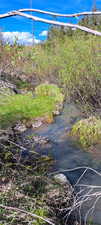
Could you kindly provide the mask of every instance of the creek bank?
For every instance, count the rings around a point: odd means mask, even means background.
[[[15,147],[13,144],[17,144],[16,148],[21,147],[20,150],[20,158],[17,152],[15,151],[14,157],[12,161],[12,163],[19,162],[19,168],[20,170],[20,163],[22,163],[24,158],[25,159],[24,163],[24,167],[27,163],[27,165],[30,170],[30,166],[34,169],[36,165],[39,170],[39,171],[44,172],[46,165],[46,160],[47,162],[47,167],[49,167],[50,158],[47,158],[49,147],[52,154],[52,155],[56,161],[56,169],[63,168],[71,167],[74,168],[75,166],[86,165],[94,166],[94,163],[90,155],[83,153],[82,150],[76,148],[75,146],[67,136],[67,131],[70,131],[73,125],[73,123],[82,118],[82,113],[80,112],[76,109],[75,108],[74,104],[67,104],[66,108],[64,108],[63,112],[64,113],[55,118],[55,123],[49,125],[45,124],[39,128],[34,130],[30,128],[26,131],[24,133],[25,133],[30,137],[30,135],[34,133],[35,134],[40,136],[36,136],[44,139],[47,142],[43,143],[42,144],[43,140],[40,144],[38,137],[36,142],[35,144],[35,137],[32,142],[31,144],[31,137],[30,140],[22,141],[21,136],[16,134],[17,142],[12,143],[11,141],[10,143],[10,147],[11,149],[11,145],[13,145],[13,152],[14,154]],[[7,162],[9,158],[9,163],[11,163],[11,156],[8,154],[5,158],[6,163]],[[41,160],[39,155],[37,156],[36,157],[37,149],[41,151],[39,151],[42,155]],[[76,174],[69,179],[73,183],[74,176],[75,177],[77,177],[78,173],[74,173]],[[35,148],[36,146],[36,152],[34,155]],[[45,139],[49,139],[48,143]],[[31,165],[32,161],[34,163]],[[22,135],[23,137],[23,132],[22,131]],[[29,151],[31,148],[31,152]],[[28,187],[29,189],[29,184]]]
[[[21,179],[20,176],[21,169],[24,174],[22,174],[22,180],[16,182],[20,183],[19,191],[13,193],[15,197],[17,203],[17,207],[24,207],[21,202],[21,199],[26,198],[26,194],[29,196],[33,196],[33,194],[40,195],[34,198],[34,200],[39,202],[39,197],[42,202],[37,204],[32,207],[37,211],[34,212],[39,213],[38,210],[44,213],[43,216],[47,215],[52,219],[55,224],[59,225],[65,224],[67,216],[65,212],[65,208],[72,207],[73,199],[74,197],[73,190],[67,178],[58,174],[58,177],[50,178],[43,176],[42,174],[47,174],[47,171],[53,167],[53,161],[52,157],[48,156],[48,154],[39,154],[37,149],[53,148],[53,144],[52,140],[42,135],[35,135],[35,133],[39,128],[33,130],[32,128],[33,136],[28,133],[31,129],[29,129],[26,131],[18,133],[12,128],[7,131],[3,131],[1,138],[1,143],[0,147],[2,155],[2,165],[7,164],[7,168],[5,170],[9,170],[9,169],[17,172],[17,178]],[[15,182],[12,183],[12,175],[11,171],[10,172],[10,179],[6,177],[6,175],[2,175],[4,183],[1,184],[1,190],[8,190],[8,192],[1,193],[1,198],[5,199],[4,202],[6,201],[7,196],[11,196],[7,198],[9,201],[5,203],[9,205],[9,202],[12,202],[9,206],[13,206],[13,197],[10,193],[12,190],[16,190],[15,186]],[[68,218],[67,224],[72,225],[77,224],[76,214],[75,213]],[[24,170],[30,171],[31,179],[26,176]],[[3,213],[3,222],[6,213],[8,213],[7,210]],[[38,177],[35,175],[32,176],[34,170],[34,174],[38,172]],[[29,203],[24,203],[27,208]],[[45,186],[43,182],[47,180],[49,181],[45,183]],[[43,206],[45,208],[44,212],[42,210]],[[20,223],[20,214],[19,216],[19,225]],[[43,205],[43,198],[45,203]],[[46,211],[48,206],[48,212]],[[18,172],[16,171],[18,167]],[[46,124],[44,125],[49,127]],[[40,128],[43,128],[42,125]],[[34,205],[31,202],[30,204]],[[51,126],[54,124],[50,124]],[[41,176],[40,175],[41,172]]]
[[[69,213],[73,206],[74,202],[74,191],[69,181],[65,175],[61,173],[59,173],[51,177],[51,178],[46,187],[46,201],[50,209],[50,212],[53,219],[54,217],[54,221],[55,225],[62,225],[66,224],[71,225],[75,225],[79,224],[77,220],[77,213],[76,211],[72,213],[72,211],[69,216]]]
[[[0,178],[1,176],[0,187],[0,199],[3,199],[4,204],[11,207],[15,207],[27,210],[28,206],[32,204],[32,211],[38,215],[42,216],[47,218],[55,224],[60,225],[64,224],[73,225],[77,224],[76,213],[71,214],[66,222],[68,215],[67,210],[71,208],[74,200],[74,194],[73,189],[69,181],[64,174],[58,174],[50,177],[46,176],[52,167],[53,163],[53,159],[49,156],[43,155],[39,155],[35,150],[40,144],[40,148],[45,147],[49,140],[45,138],[35,136],[28,139],[23,136],[22,140],[18,134],[14,135],[14,133],[9,131],[9,137],[5,140],[3,136],[0,144],[1,158],[0,167],[1,165],[1,171]],[[1,214],[1,222],[7,222],[7,224],[10,224],[11,211],[5,210]],[[16,224],[18,223],[22,225],[23,217],[23,213],[17,213],[15,218]],[[26,221],[31,219],[30,217],[26,217]],[[44,224],[40,220],[38,225]],[[4,136],[8,135],[8,131],[7,133],[3,133]],[[7,219],[6,214],[9,215],[9,220]],[[38,222],[36,219],[35,222],[36,224]]]
[[[56,86],[58,85],[50,84],[41,84],[35,88],[34,97],[32,92],[28,92],[27,94],[21,94],[13,95],[12,93],[8,95],[5,91],[4,83],[3,81],[3,86],[0,90],[3,88],[3,92],[0,96],[1,100],[0,105],[1,103],[0,111],[0,115],[1,125],[0,123],[1,128],[7,126],[11,126],[17,123],[17,122],[21,124],[18,126],[17,124],[16,129],[17,129],[22,132],[27,128],[31,128],[29,127],[35,128],[42,125],[44,123],[52,123],[54,120],[54,115],[59,115],[59,114],[63,107],[64,97],[64,96],[61,92],[61,90]],[[9,85],[9,89],[13,86],[11,84],[11,87]],[[2,86],[2,82],[1,81],[1,86]]]

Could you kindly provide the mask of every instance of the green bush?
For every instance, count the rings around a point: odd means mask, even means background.
[[[101,143],[101,119],[97,118],[93,116],[92,116],[87,119],[83,119],[77,122],[73,127],[70,133],[70,135],[76,137],[76,138],[83,147],[86,148],[91,147],[89,146],[94,145],[100,143]]]
[[[37,96],[46,96],[53,97],[56,102],[61,103],[63,102],[64,98],[63,94],[61,93],[59,87],[58,89],[57,85],[51,84],[42,84],[40,85],[35,88],[35,92]]]

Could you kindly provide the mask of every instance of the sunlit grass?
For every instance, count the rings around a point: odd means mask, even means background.
[[[41,96],[36,98],[31,97],[33,96],[23,95],[14,95],[16,96],[11,96],[4,98],[3,99],[0,104],[0,126],[6,126],[14,123],[18,121],[19,120],[26,119],[30,119],[34,118],[51,114],[55,107],[55,100],[53,97],[43,96],[45,97]]]

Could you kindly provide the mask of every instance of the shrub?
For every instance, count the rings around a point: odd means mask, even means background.
[[[36,54],[35,63],[38,65],[35,69],[36,72],[40,77],[41,80],[44,76],[44,79],[52,79],[53,82],[58,82],[65,90],[66,96],[76,101],[83,102],[83,105],[87,104],[91,106],[94,106],[95,108],[100,106],[101,102],[101,68],[100,64],[101,54],[100,55],[101,43],[100,38],[92,36],[81,36],[77,35],[79,36],[67,37],[65,36],[63,40],[62,40],[58,38],[53,40],[49,47],[47,42],[44,47],[41,51],[41,54]],[[44,54],[44,59],[43,57]]]
[[[70,135],[73,135],[79,142],[84,148],[91,147],[89,146],[94,145],[98,143],[101,143],[101,119],[97,118],[93,116],[92,116],[87,119],[83,119],[77,122],[73,127],[70,133]]]
[[[57,85],[51,84],[42,84],[40,85],[35,88],[35,92],[37,96],[46,96],[53,97],[56,102],[61,103],[63,102],[64,98],[63,94],[61,93],[59,87],[58,89]]]

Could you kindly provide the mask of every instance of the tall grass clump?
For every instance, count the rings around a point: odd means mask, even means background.
[[[44,97],[42,96],[35,98],[29,95],[22,95],[18,94],[20,95],[11,96],[3,98],[2,99],[0,103],[0,126],[2,127],[11,125],[19,120],[28,119],[33,119],[41,116],[50,115],[54,109],[55,107],[55,102],[53,97],[44,96]]]
[[[41,84],[39,85],[35,88],[35,92],[37,96],[47,96],[54,97],[55,102],[58,103],[63,103],[64,97],[64,96],[60,91],[60,89],[57,85],[53,84]]]
[[[76,137],[76,139],[82,146],[83,147],[87,149],[91,146],[98,144],[101,144],[101,119],[99,118],[94,117],[96,116],[90,116],[90,117],[86,119],[82,119],[73,125],[73,127],[70,133],[70,135]]]
[[[29,92],[25,95],[20,94],[14,95],[0,95],[0,119],[1,125],[7,125],[11,123],[11,124],[16,122],[19,120],[24,120],[22,119],[28,120],[36,118],[43,116],[50,116],[48,117],[52,118],[52,113],[57,109],[58,105],[62,105],[64,98],[64,97],[57,85],[51,84],[39,84],[35,89],[35,94],[36,96],[34,98],[31,92]]]

